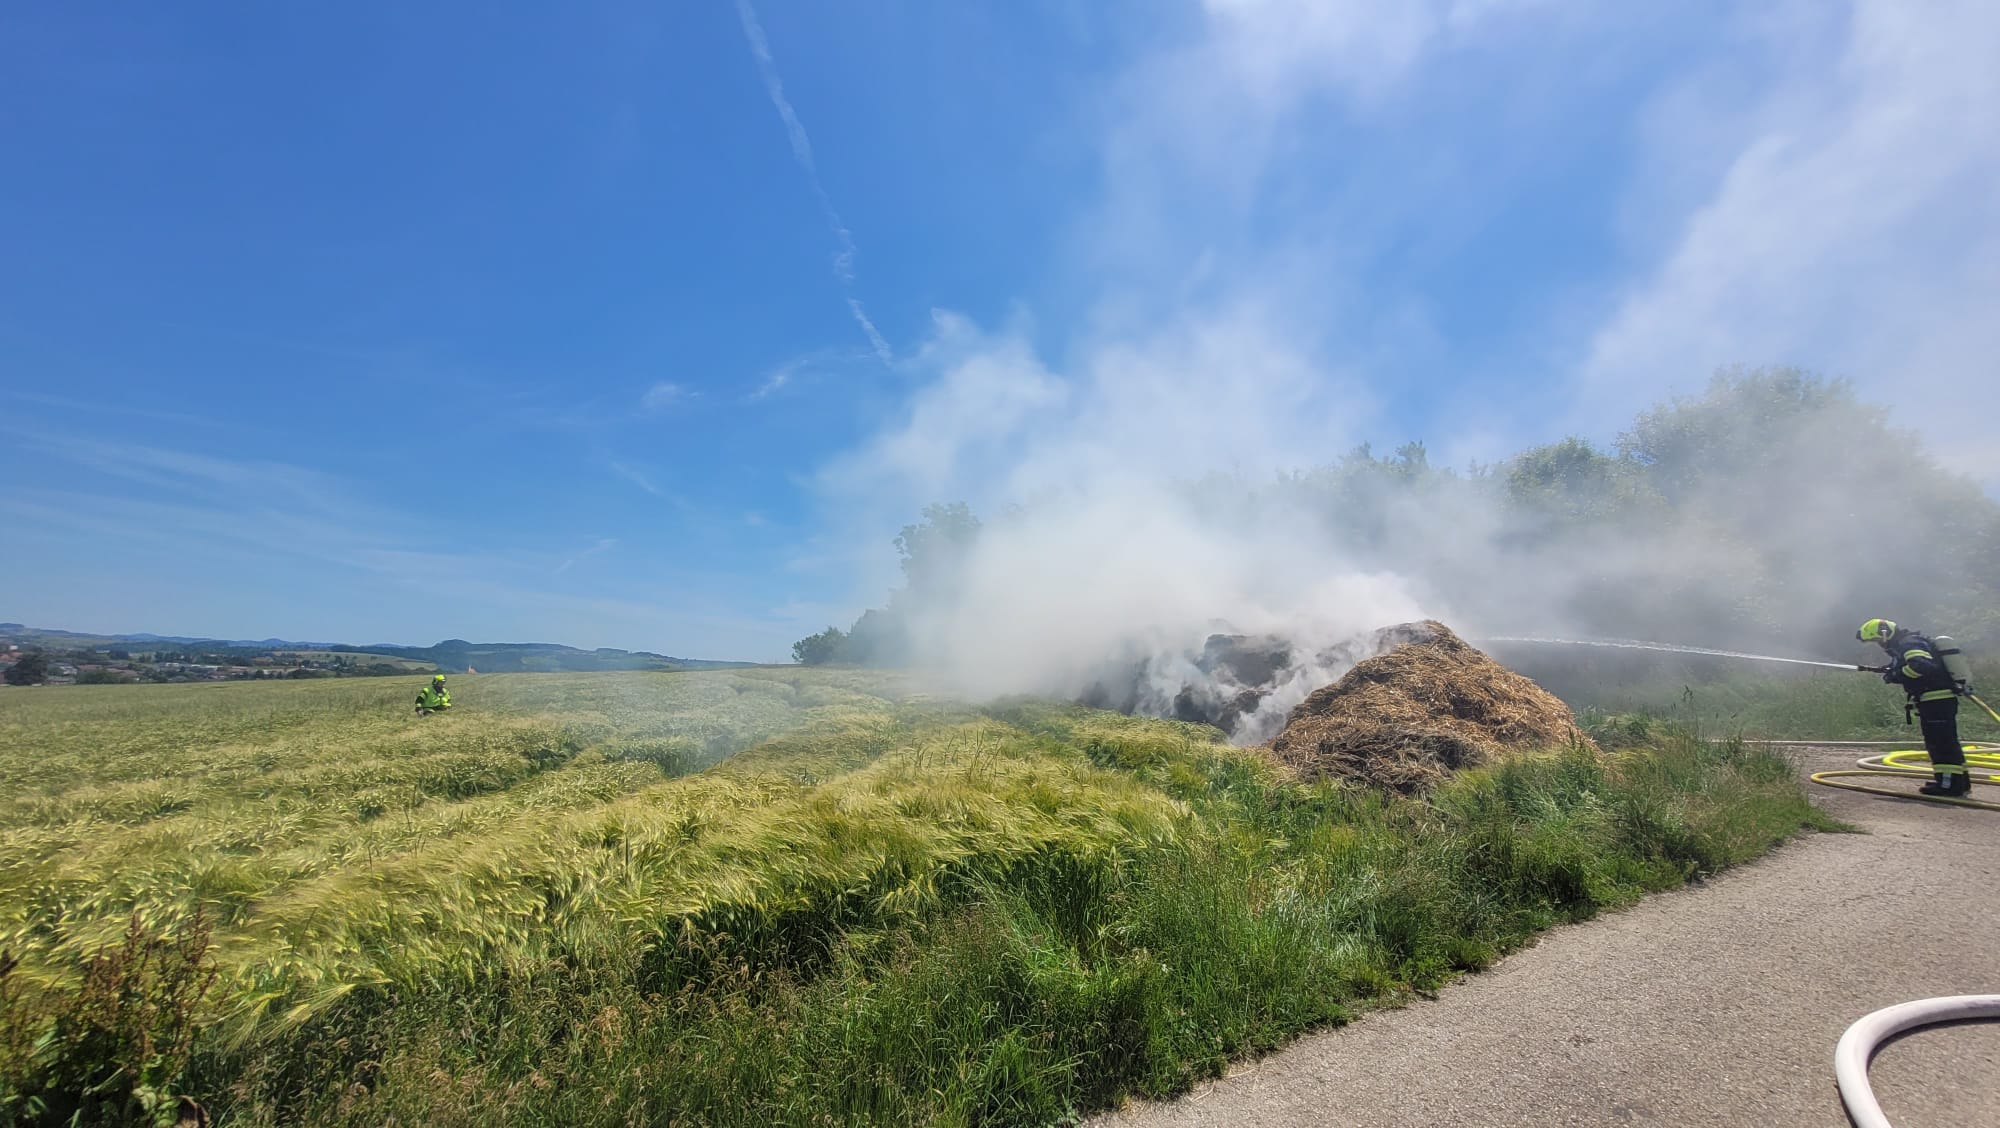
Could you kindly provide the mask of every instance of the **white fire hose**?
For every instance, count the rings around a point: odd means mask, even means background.
[[[1850,1119],[1856,1128],[1892,1128],[1874,1096],[1868,1077],[1869,1060],[1884,1041],[1908,1030],[1939,1023],[2000,1018],[2000,995],[1962,995],[1926,999],[1899,1004],[1870,1013],[1851,1025],[1838,1042],[1834,1057],[1836,1080]]]

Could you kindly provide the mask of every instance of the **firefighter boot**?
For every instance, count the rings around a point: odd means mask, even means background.
[[[1920,786],[1920,793],[1929,796],[1958,798],[1966,796],[1970,792],[1971,782],[1969,774],[1961,768],[1959,771],[1935,773],[1933,781]]]

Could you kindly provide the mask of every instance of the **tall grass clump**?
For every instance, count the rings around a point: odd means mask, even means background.
[[[201,912],[210,975],[170,1090],[237,1124],[747,1123],[1026,1124],[1068,1121],[1132,1095],[1167,1096],[1304,1030],[1408,998],[1489,963],[1549,925],[1582,919],[1746,859],[1819,820],[1783,759],[1650,720],[1604,755],[1576,749],[1462,774],[1421,799],[1293,780],[1258,752],[1228,747],[1209,729],[1026,701],[978,709],[920,698],[866,674],[757,672],[576,678],[583,700],[552,693],[557,677],[479,678],[454,696],[480,704],[437,725],[369,720],[348,734],[311,694],[352,683],[297,683],[293,699],[245,698],[275,725],[261,741],[207,697],[133,703],[121,723],[158,722],[167,742],[59,708],[15,725],[55,754],[104,738],[115,752],[59,778],[37,765],[0,765],[31,780],[0,821],[0,945],[20,954],[14,988],[61,999],[91,958],[134,928],[149,936]],[[0,1046],[41,1037],[53,1012],[9,1008]],[[29,1061],[15,1091],[53,1092],[49,1067]],[[215,740],[199,740],[199,716],[216,718]]]
[[[166,935],[153,933],[134,917],[121,942],[81,960],[77,982],[54,988],[35,988],[20,981],[18,960],[0,951],[0,1123],[100,1124],[201,1122],[201,1104],[179,1090],[193,1050],[198,1008],[215,981],[205,923],[198,914]]]

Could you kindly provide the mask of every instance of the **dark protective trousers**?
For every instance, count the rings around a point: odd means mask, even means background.
[[[1958,701],[1955,697],[1933,701],[1918,702],[1916,708],[1927,754],[1935,768],[1941,772],[1948,767],[1955,767],[1957,772],[1965,772],[1965,757],[1957,728]]]

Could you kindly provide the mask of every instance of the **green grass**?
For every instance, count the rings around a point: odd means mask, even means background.
[[[1761,739],[1913,741],[1911,747],[1922,747],[1916,727],[1905,723],[1902,689],[1883,683],[1878,675],[1833,671],[1773,672],[1747,665],[1733,678],[1693,682],[1674,679],[1653,679],[1626,685],[1581,687],[1566,698],[1589,720],[1601,722],[1610,717],[1638,714],[1669,720],[1709,734]],[[2000,728],[1975,705],[1965,702],[1960,711],[1960,730],[1966,740],[2000,740]],[[1975,665],[1974,685],[2000,685],[2000,666]],[[1989,703],[2000,704],[2000,693],[1980,692]]]
[[[107,1004],[201,977],[144,964],[145,938],[208,931],[214,983],[192,1008],[197,1032],[183,1057],[154,1055],[130,1074],[199,1098],[228,1124],[1048,1123],[1136,1094],[1171,1095],[1248,1053],[1477,969],[1551,924],[1580,919],[1748,858],[1818,820],[1783,760],[1661,726],[1605,759],[1575,751],[1462,776],[1424,802],[1289,781],[1258,755],[1219,744],[1211,730],[1028,702],[976,708],[916,696],[897,679],[854,671],[749,671],[459,677],[451,715],[408,717],[414,687],[377,680],[14,691],[0,707],[0,940],[22,964],[1,982],[0,1119],[38,1093],[52,1115],[77,1107],[59,1086],[108,1075],[85,1047],[167,1044],[174,1015]]]

